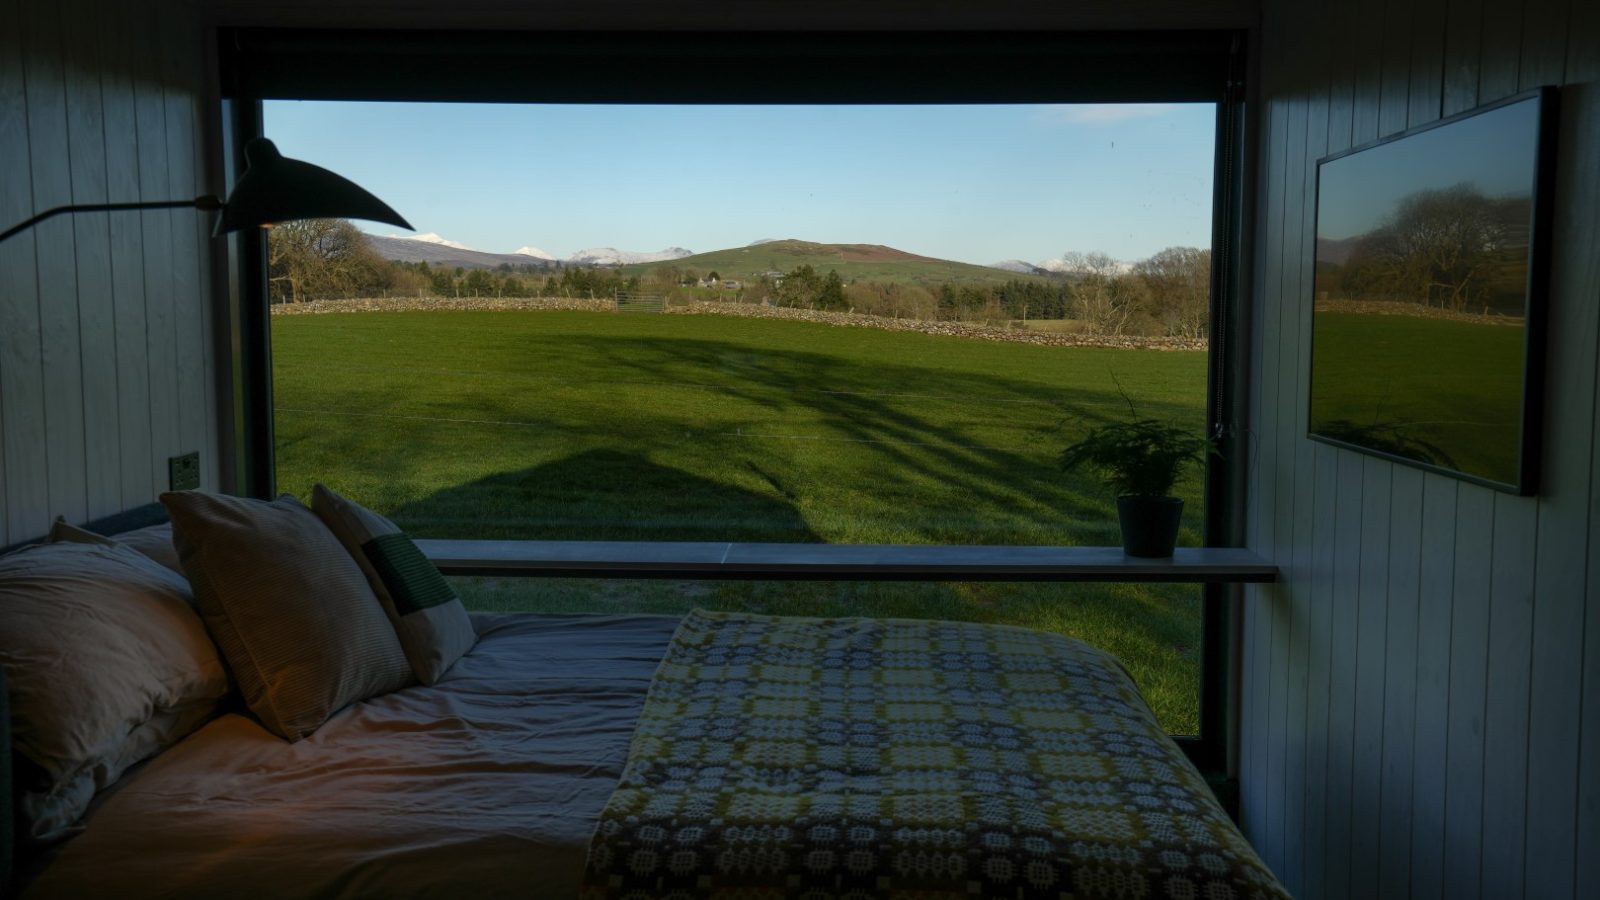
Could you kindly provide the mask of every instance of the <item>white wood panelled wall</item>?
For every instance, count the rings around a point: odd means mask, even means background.
[[[1369,0],[1324,4],[1267,0],[1263,7],[1261,124],[1252,391],[1251,547],[1277,561],[1286,575],[1281,584],[1248,591],[1244,611],[1241,756],[1242,824],[1253,842],[1297,897],[1564,898],[1600,896],[1600,520],[1595,516],[1600,470],[1596,382],[1600,310],[1600,4],[1587,0]],[[1321,156],[1544,84],[1564,85],[1549,314],[1542,491],[1537,498],[1520,498],[1311,442],[1305,439],[1316,160]]]
[[[80,522],[152,501],[168,483],[167,458],[199,450],[203,484],[214,488],[218,469],[207,256],[209,220],[192,210],[61,215],[0,245],[0,546],[41,535],[56,514]],[[190,198],[205,191],[201,162],[202,31],[191,3],[175,0],[137,4],[105,0],[0,0],[0,229],[48,208],[65,204]]]

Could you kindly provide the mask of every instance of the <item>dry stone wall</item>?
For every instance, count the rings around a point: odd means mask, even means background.
[[[1172,351],[1206,351],[1206,339],[1050,333],[958,322],[900,319],[859,314],[745,304],[697,301],[665,308],[666,315],[717,315],[802,321],[846,327],[860,327],[1046,346],[1079,346]],[[523,298],[367,298],[272,305],[272,315],[304,315],[333,313],[453,310],[507,311],[512,310],[616,311],[615,302],[609,299]]]

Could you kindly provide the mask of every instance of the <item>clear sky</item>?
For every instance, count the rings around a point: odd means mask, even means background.
[[[981,264],[1017,257],[1035,263],[1071,251],[1103,251],[1121,260],[1137,260],[1170,245],[1209,247],[1215,110],[1212,104],[913,106],[661,106],[433,104],[273,101],[266,103],[266,131],[285,155],[316,163],[351,178],[389,203],[417,228],[480,250],[506,252],[530,244],[561,258],[591,246],[648,252],[676,245],[699,253],[779,238],[887,245],[919,254]],[[399,230],[369,223],[372,233],[391,234]]]
[[[1531,98],[1331,161],[1319,168],[1318,238],[1344,239],[1372,230],[1393,214],[1404,197],[1415,192],[1446,188],[1467,182],[1488,197],[1532,196],[1536,156],[1538,101]]]

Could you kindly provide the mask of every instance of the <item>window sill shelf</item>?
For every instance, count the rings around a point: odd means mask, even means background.
[[[624,578],[968,581],[1263,583],[1277,581],[1278,567],[1249,550],[1235,548],[1179,548],[1173,558],[1156,560],[1128,557],[1118,548],[1092,547],[791,544],[771,543],[470,540],[421,539],[416,545],[446,575],[550,576]]]

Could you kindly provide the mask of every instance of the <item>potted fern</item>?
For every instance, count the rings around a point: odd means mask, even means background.
[[[1058,461],[1065,472],[1088,468],[1098,471],[1108,486],[1115,490],[1125,554],[1143,558],[1170,558],[1174,552],[1184,501],[1170,492],[1186,465],[1202,463],[1209,442],[1188,429],[1157,421],[1136,417],[1132,421],[1095,426],[1083,438],[1061,451]]]

